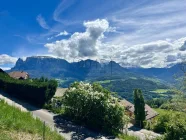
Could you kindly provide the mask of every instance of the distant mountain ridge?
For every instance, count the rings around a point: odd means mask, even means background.
[[[166,81],[171,82],[175,82],[175,79],[179,77],[182,77],[184,73],[183,72],[181,69],[181,65],[183,64],[177,64],[169,68],[129,68],[130,71],[142,75],[149,77],[156,78]]]
[[[31,77],[45,76],[51,78],[49,77],[59,78],[70,77],[84,80],[83,79],[87,78],[104,76],[117,75],[129,73],[128,70],[122,67],[117,63],[113,61],[103,65],[96,61],[88,59],[86,60],[81,60],[83,61],[69,63],[69,62],[63,59],[54,58],[50,57],[29,57],[24,61],[19,58],[16,63],[15,66],[9,71],[26,71],[30,73]]]
[[[179,74],[181,73],[180,68],[180,64],[177,64],[169,68],[124,68],[114,61],[110,61],[110,62],[106,64],[102,64],[96,61],[88,59],[86,60],[82,60],[78,62],[71,62],[71,63],[63,59],[49,57],[41,56],[35,56],[31,57],[27,57],[25,61],[19,58],[16,63],[15,66],[9,71],[17,71],[15,70],[23,71],[27,71],[30,75],[32,77],[36,77],[45,76],[51,78],[65,78],[69,77],[81,80],[89,79],[93,78],[106,77],[117,76],[124,77],[133,76],[137,77],[140,76],[144,76],[153,78],[157,78],[166,81],[174,81],[174,76],[175,74]]]

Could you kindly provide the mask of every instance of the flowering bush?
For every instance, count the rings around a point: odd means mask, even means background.
[[[79,82],[75,82],[65,93],[63,97],[63,103],[65,107],[65,114],[69,117],[73,119],[75,121],[85,125],[90,128],[95,130],[104,132],[109,133],[114,133],[118,132],[124,128],[128,121],[128,119],[124,114],[124,108],[118,104],[118,98],[113,97],[109,91],[103,88],[99,84],[95,83],[92,85],[88,83]]]

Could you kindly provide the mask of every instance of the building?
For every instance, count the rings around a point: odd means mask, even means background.
[[[9,76],[15,79],[20,79],[25,80],[29,78],[29,74],[26,72],[21,71],[17,71],[15,72],[11,72],[10,71]]]
[[[131,119],[134,118],[134,105],[128,101],[124,99],[120,101],[120,104],[125,107],[126,111],[126,112],[130,117]],[[157,116],[159,114],[149,106],[146,104],[145,105],[146,119],[146,120],[150,120]]]

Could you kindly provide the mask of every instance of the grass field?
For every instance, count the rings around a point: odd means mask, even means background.
[[[168,113],[172,113],[170,112],[175,113],[181,113],[183,117],[184,116],[186,119],[186,113],[177,111],[168,110],[156,108],[153,109],[159,113],[159,115],[163,115]]]
[[[17,139],[22,140],[28,139],[26,140],[40,140],[42,139],[43,131],[43,123],[38,119],[34,119],[29,112],[21,112],[20,110],[8,105],[3,101],[1,99],[0,104],[0,140],[13,140]],[[63,139],[58,133],[51,130],[50,129],[49,127],[45,127],[45,140],[63,140]]]
[[[157,89],[153,91],[151,91],[151,92],[160,94],[165,93],[170,90],[168,89]]]

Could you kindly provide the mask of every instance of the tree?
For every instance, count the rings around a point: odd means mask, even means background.
[[[146,117],[145,108],[145,104],[142,92],[140,89],[135,89],[134,92],[134,109],[135,121],[137,126],[143,127],[143,122],[144,122]]]

